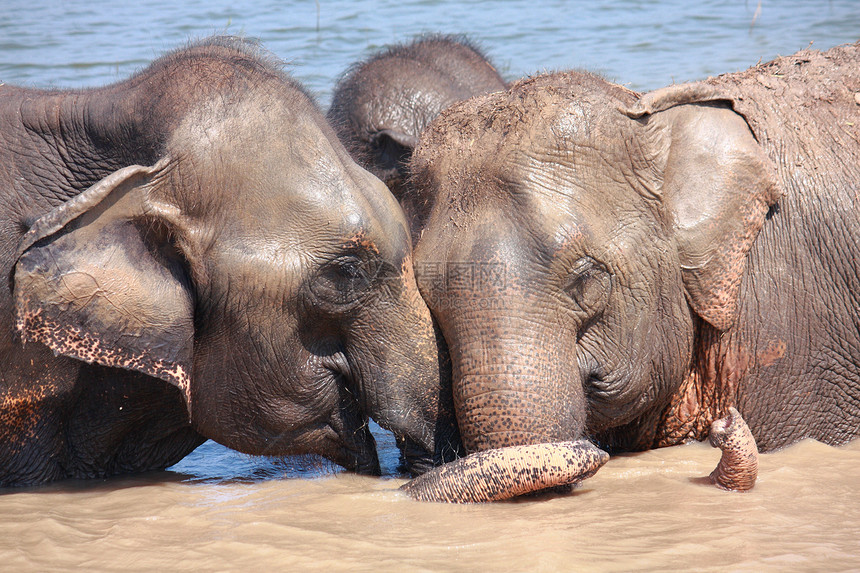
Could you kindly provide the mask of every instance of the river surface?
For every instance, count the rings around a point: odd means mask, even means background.
[[[860,571],[860,442],[836,449],[809,440],[761,458],[759,482],[750,494],[725,493],[702,482],[718,461],[720,452],[700,443],[615,458],[571,495],[487,505],[455,506],[411,502],[398,492],[397,455],[391,436],[377,429],[385,478],[356,477],[317,457],[266,459],[239,455],[209,441],[168,472],[93,482],[76,482],[0,492],[0,570],[224,571],[281,569],[291,571],[687,571]],[[550,69],[586,68],[639,91],[737,70],[809,47],[824,49],[860,38],[860,3],[855,0],[758,2],[754,0],[573,2],[400,0],[396,1],[140,1],[0,0],[0,82],[52,88],[98,86],[125,78],[168,49],[217,32],[259,38],[326,107],[335,81],[348,65],[385,45],[427,32],[464,33],[480,44],[508,80]]]

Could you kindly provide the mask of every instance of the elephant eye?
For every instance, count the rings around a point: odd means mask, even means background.
[[[334,306],[341,310],[352,307],[361,300],[370,289],[375,279],[377,265],[371,260],[366,260],[356,255],[347,254],[338,257],[324,264],[312,278],[310,284],[310,289],[317,301],[325,304]]]
[[[589,257],[584,257],[576,262],[564,282],[563,289],[581,311],[585,312],[588,317],[592,317],[603,310],[608,301],[611,290],[611,275],[603,264]]]

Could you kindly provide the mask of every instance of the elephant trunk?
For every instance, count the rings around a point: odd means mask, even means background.
[[[709,476],[712,483],[722,489],[733,491],[748,491],[753,487],[757,478],[758,466],[758,449],[754,438],[749,428],[736,409],[730,406],[728,416],[713,422],[711,426],[709,440],[712,446],[720,448],[722,452],[721,458],[717,466]]]
[[[385,357],[386,369],[373,371],[371,386],[363,388],[364,408],[378,424],[395,435],[405,470],[416,476],[432,467],[464,455],[457,426],[452,399],[450,362],[443,338],[413,283],[414,296],[402,301],[405,312],[388,323],[385,335],[376,339],[379,346],[375,352]]]
[[[545,489],[574,484],[591,476],[609,459],[610,455],[585,441],[507,447],[500,449],[478,452],[430,471],[403,485],[401,489],[416,500],[458,503],[475,503],[504,500]]]
[[[557,319],[526,309],[519,313],[508,311],[505,316],[483,312],[465,313],[453,321],[453,340],[449,340],[454,378],[453,393],[457,419],[464,444],[468,453],[503,447],[576,440],[581,437],[585,424],[585,400],[581,378],[576,359],[575,335],[550,327]]]
[[[454,403],[463,444],[470,455],[429,472],[407,484],[403,489],[417,500],[477,502],[507,499],[525,494],[575,483],[593,475],[608,459],[608,455],[586,441],[578,441],[585,425],[585,399],[576,358],[575,335],[550,328],[553,318],[533,312],[540,304],[529,304],[519,313],[463,312],[445,317],[443,326],[451,349]]]
[[[473,493],[462,495],[467,500],[503,499],[585,478],[604,463],[580,462],[563,443],[581,439],[586,425],[586,399],[577,356],[577,318],[560,311],[556,280],[546,272],[536,272],[530,260],[522,256],[534,246],[507,217],[490,216],[473,224],[477,239],[442,245],[422,239],[414,254],[423,263],[422,292],[436,316],[451,353],[453,401],[461,437],[468,456],[432,473],[427,480],[441,485],[408,486],[415,491],[425,489]],[[442,251],[447,259],[444,276],[439,275],[430,261]]]

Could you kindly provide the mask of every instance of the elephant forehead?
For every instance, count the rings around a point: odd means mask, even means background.
[[[410,246],[403,230],[399,241],[371,221],[359,219],[357,223],[339,219],[331,213],[311,212],[297,214],[276,224],[224,228],[219,235],[218,248],[231,253],[231,257],[239,255],[249,263],[267,265],[273,263],[279,266],[287,263],[287,268],[296,270],[311,263],[333,258],[345,251],[363,251],[386,260],[399,262],[410,253]]]
[[[281,101],[264,105],[252,100],[229,108],[229,115],[197,112],[186,118],[182,136],[175,137],[171,144],[180,160],[181,176],[176,183],[177,193],[185,197],[184,210],[193,217],[217,228],[216,235],[255,244],[303,245],[311,253],[325,245],[338,244],[361,232],[379,242],[379,249],[400,251],[408,247],[409,238],[401,210],[383,183],[359,167],[351,160],[315,110],[293,110]]]
[[[293,101],[269,100],[249,96],[238,100],[223,101],[218,99],[202,104],[186,115],[168,143],[169,153],[187,167],[190,183],[180,191],[191,199],[220,199],[232,207],[249,199],[268,204],[268,208],[276,208],[280,197],[306,195],[310,201],[317,195],[324,201],[342,203],[351,192],[345,152],[325,124],[325,120],[310,103],[302,100]]]
[[[542,188],[551,193],[563,193],[572,189],[613,183],[626,178],[620,171],[628,169],[629,159],[624,157],[624,146],[615,145],[621,128],[617,122],[625,120],[617,110],[618,102],[633,98],[632,93],[622,89],[620,94],[605,93],[614,89],[606,81],[587,74],[569,73],[543,76],[519,82],[507,92],[498,92],[467,100],[448,109],[427,129],[414,156],[413,165],[421,192],[427,195],[458,195],[465,199],[471,194],[483,195],[499,193],[487,182],[499,181],[511,183],[507,188],[532,187],[539,193]]]
[[[297,286],[308,272],[314,252],[301,242],[289,242],[274,238],[264,240],[258,237],[226,241],[222,241],[212,258],[214,266],[217,270],[213,275],[228,278],[231,283],[240,282],[266,289],[275,285],[279,287]]]
[[[418,134],[425,127],[430,118],[434,117],[449,104],[458,99],[457,94],[447,93],[445,81],[436,71],[422,67],[415,67],[414,62],[398,61],[397,66],[397,74],[394,78],[388,68],[374,67],[363,77],[357,90],[356,97],[359,103],[356,110],[359,116],[370,118],[378,124],[367,128],[377,129],[409,124]],[[396,125],[385,125],[392,122]]]
[[[235,209],[224,214],[217,235],[218,249],[225,249],[225,260],[234,265],[238,260],[249,274],[272,274],[276,276],[299,276],[324,261],[329,260],[347,251],[363,251],[399,266],[412,249],[405,221],[391,213],[387,203],[371,200],[361,193],[350,193],[346,191],[332,191],[332,187],[319,183],[323,188],[318,193],[306,186],[303,193],[274,193],[274,199],[258,200],[248,197],[235,205]]]
[[[306,251],[338,249],[367,250],[385,258],[399,260],[412,250],[407,226],[401,210],[387,189],[368,185],[344,189],[341,183],[339,190],[333,181],[329,186],[322,182],[320,190],[306,189],[304,193],[284,196],[286,205],[281,211],[281,217],[273,217],[271,212],[261,214],[261,218],[268,217],[272,228],[277,229],[288,243],[300,246]],[[250,228],[252,232],[259,230],[259,224]],[[372,179],[381,186],[382,182]]]

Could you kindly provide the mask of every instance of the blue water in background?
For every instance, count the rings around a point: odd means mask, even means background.
[[[737,70],[810,46],[821,49],[860,39],[860,4],[857,0],[785,1],[728,0],[691,2],[686,0],[636,0],[576,2],[564,1],[485,0],[481,1],[417,0],[381,1],[309,0],[292,2],[233,0],[187,1],[141,0],[137,2],[0,0],[0,81],[44,87],[94,86],[116,81],[141,68],[158,55],[189,40],[219,32],[259,38],[275,54],[289,63],[292,71],[326,106],[335,80],[348,65],[386,44],[403,41],[420,32],[465,33],[480,44],[508,80],[546,70],[586,68],[639,91]]]
[[[823,49],[860,39],[860,0],[778,1],[735,0],[690,2],[685,0],[589,2],[502,0],[457,1],[439,0],[357,1],[327,0],[292,2],[233,0],[198,0],[190,1],[140,0],[136,2],[0,0],[0,82],[48,88],[99,86],[123,79],[166,51],[211,34],[233,34],[259,39],[271,52],[288,63],[288,68],[326,108],[335,81],[349,65],[387,44],[405,41],[420,33],[463,33],[480,45],[508,81],[541,71],[579,68],[595,71],[638,92],[736,70],[808,47]],[[268,460],[239,455],[210,441],[172,469],[197,480],[241,479],[254,480],[283,475],[319,475],[337,468],[318,458]],[[398,456],[391,436],[376,429],[384,473],[394,473]]]

